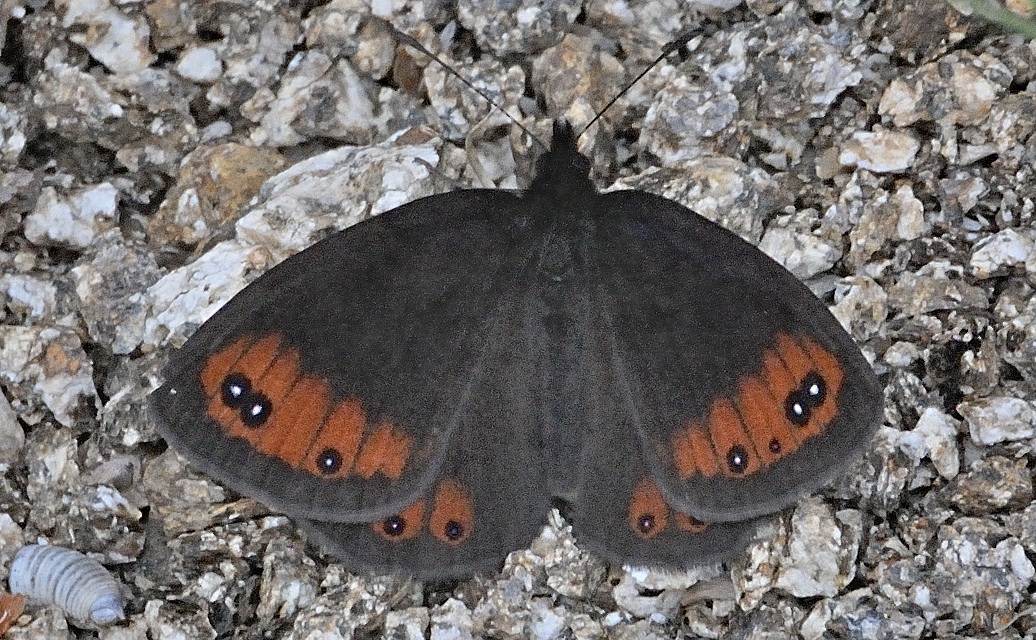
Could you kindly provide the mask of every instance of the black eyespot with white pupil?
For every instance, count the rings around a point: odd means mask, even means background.
[[[445,524],[443,533],[448,540],[455,541],[463,537],[464,533],[464,528],[462,524],[454,520],[450,520]]]
[[[822,405],[826,398],[827,386],[819,374],[815,372],[809,372],[799,386],[788,395],[785,406],[786,418],[793,424],[800,426],[808,424],[815,409]]]
[[[732,473],[744,473],[748,466],[749,462],[749,454],[745,447],[741,445],[735,445],[730,448],[727,453],[727,464]]]
[[[241,423],[248,427],[257,428],[267,421],[272,411],[272,403],[268,396],[253,389],[251,382],[247,377],[239,373],[231,373],[224,378],[221,387],[221,400],[225,406],[238,410]]]
[[[405,532],[407,527],[406,522],[400,515],[395,515],[387,518],[383,521],[383,530],[386,535],[392,537],[397,537],[403,535]]]
[[[224,379],[222,387],[222,402],[227,406],[233,408],[240,408],[245,402],[246,397],[251,393],[251,383],[245,376],[238,374],[230,374]]]
[[[338,451],[332,448],[326,448],[318,455],[318,469],[323,473],[329,475],[333,474],[340,470],[342,463],[342,456]]]
[[[256,392],[251,394],[244,403],[241,410],[241,419],[245,426],[256,428],[262,425],[269,417],[272,411],[271,400],[264,394]]]
[[[646,535],[652,532],[656,525],[656,519],[654,515],[650,513],[644,513],[637,518],[637,522],[640,532]]]

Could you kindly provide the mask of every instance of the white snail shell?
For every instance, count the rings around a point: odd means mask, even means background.
[[[11,592],[56,605],[73,618],[99,625],[107,625],[125,618],[122,595],[119,585],[108,571],[98,562],[76,551],[48,545],[29,545],[19,550],[12,562],[9,579]]]

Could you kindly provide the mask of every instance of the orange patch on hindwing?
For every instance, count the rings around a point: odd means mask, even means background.
[[[797,448],[801,440],[795,432],[789,428],[782,415],[783,411],[782,404],[775,399],[766,384],[756,376],[742,381],[738,388],[737,408],[745,424],[750,425],[749,434],[754,444],[754,448],[764,465],[770,464],[777,460],[789,449]]]
[[[688,514],[679,511],[675,511],[675,523],[680,530],[691,533],[701,533],[705,531],[709,528],[709,524],[698,520]]]
[[[643,539],[651,539],[668,529],[671,521],[681,531],[691,533],[701,533],[707,529],[708,525],[697,520],[691,516],[671,508],[654,481],[645,477],[631,492],[628,508],[628,526],[634,535]]]
[[[766,468],[798,449],[811,438],[821,435],[838,415],[837,399],[844,377],[844,371],[836,357],[819,344],[807,338],[797,338],[781,333],[776,337],[774,346],[763,351],[759,370],[741,377],[731,396],[716,398],[702,420],[689,422],[675,431],[670,441],[674,465],[681,478],[687,479],[694,475],[742,477]]]
[[[446,479],[439,483],[434,498],[431,512],[428,521],[428,529],[433,536],[442,542],[455,546],[465,541],[473,534],[475,525],[474,503],[470,495],[462,484],[453,479]]]
[[[245,440],[257,452],[279,459],[284,463],[318,477],[337,480],[351,477],[370,478],[377,475],[396,480],[403,474],[410,456],[412,437],[386,418],[372,425],[358,398],[334,399],[328,381],[305,372],[299,351],[286,344],[282,336],[275,333],[258,338],[242,337],[210,356],[199,374],[200,385],[208,400],[207,415],[229,437]]]
[[[379,536],[391,542],[401,542],[414,539],[424,530],[440,542],[455,547],[470,538],[475,528],[474,502],[466,488],[458,481],[448,477],[437,484],[430,501],[430,510],[426,499],[418,500],[397,514],[372,523],[373,531]]]
[[[728,399],[722,398],[714,402],[707,417],[708,431],[714,445],[714,450],[724,458],[719,462],[722,468],[735,475],[752,474],[760,468],[760,460],[754,449],[749,433],[750,427],[744,424],[734,406]]]
[[[381,537],[391,542],[401,542],[415,538],[422,530],[424,525],[425,505],[425,500],[421,499],[407,507],[397,514],[371,524],[374,532]]]
[[[654,537],[667,528],[668,524],[669,508],[657,486],[649,479],[644,479],[633,490],[629,504],[628,519],[628,524],[633,534],[646,540]]]

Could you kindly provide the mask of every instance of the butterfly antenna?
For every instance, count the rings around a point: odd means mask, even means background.
[[[434,53],[429,50],[416,39],[400,31],[395,31],[395,37],[398,42],[414,49],[427,56],[437,63],[447,72],[452,75],[502,113],[542,148],[547,151],[547,146],[530,130],[509,113],[481,89],[476,86],[451,66]]]
[[[651,70],[673,52],[678,50],[684,46],[692,39],[702,32],[702,28],[698,27],[686,32],[667,44],[662,50],[660,54],[602,108],[586,126],[582,129],[577,137],[582,136],[593,125],[621,98]]]

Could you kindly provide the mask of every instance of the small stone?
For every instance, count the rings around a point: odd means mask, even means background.
[[[304,556],[301,549],[281,537],[271,542],[267,547],[263,559],[263,571],[259,594],[260,598],[256,613],[259,619],[269,626],[275,618],[294,619],[300,611],[310,607],[315,601],[318,592],[319,580],[318,573],[312,560]]]
[[[933,260],[916,271],[902,273],[893,286],[888,289],[889,305],[901,309],[907,316],[917,316],[939,310],[984,309],[988,306],[988,293],[983,289],[967,282],[960,278],[961,268],[941,260]]]
[[[624,81],[622,66],[612,55],[602,51],[594,39],[568,34],[556,45],[551,47],[535,58],[532,74],[532,81],[543,88],[543,97],[551,111],[574,123],[585,123],[613,97]],[[647,121],[650,115],[645,118],[645,129],[650,127]],[[698,120],[703,119],[700,113]]]
[[[287,68],[280,82],[277,94],[268,99],[258,94],[252,102],[242,105],[242,112],[249,117],[258,118],[260,127],[253,131],[251,139],[254,144],[275,147],[282,147],[299,144],[311,136],[330,137],[349,144],[366,144],[372,142],[375,130],[374,105],[370,95],[371,88],[357,73],[348,60],[334,60],[320,52],[304,52],[296,55]]]
[[[972,441],[980,445],[987,446],[1008,441],[1028,440],[1036,436],[1036,411],[1031,403],[1019,398],[1009,397],[992,397],[959,403],[958,409],[968,426]]]
[[[200,146],[184,157],[177,172],[176,181],[168,191],[148,229],[149,242],[154,248],[179,245],[194,246],[207,240],[225,226],[239,219],[249,201],[257,195],[261,186],[270,178],[286,168],[288,161],[275,150],[251,147],[235,142]]]
[[[425,640],[430,618],[427,607],[412,607],[402,610],[390,611],[386,614],[384,630],[386,637],[398,638],[402,640]]]
[[[161,274],[152,252],[141,242],[127,242],[117,228],[99,237],[77,266],[71,270],[77,295],[81,304],[81,312],[93,339],[117,354],[129,354],[140,344],[144,331],[144,324],[149,310],[142,292],[157,281]]]
[[[553,640],[561,637],[567,626],[567,612],[565,607],[559,606],[551,606],[546,598],[538,598],[532,601],[531,614],[528,629],[528,637],[538,640]]]
[[[217,52],[213,47],[201,46],[186,50],[181,56],[175,67],[175,71],[183,78],[201,84],[211,84],[219,78],[222,72],[222,63]]]
[[[835,305],[829,308],[834,317],[857,339],[864,340],[878,333],[889,314],[888,296],[884,288],[871,278],[864,276],[856,276],[842,279],[835,284]]]
[[[462,0],[457,6],[459,22],[473,33],[481,45],[493,51],[499,56],[533,50],[540,50],[554,43],[560,33],[565,33],[581,12],[581,3],[575,0],[561,0],[546,4],[533,0],[520,0],[516,2],[497,0]]]
[[[952,417],[936,408],[930,407],[923,412],[915,428],[916,432],[923,436],[928,459],[930,459],[941,477],[948,480],[955,478],[960,471],[960,456],[957,446],[957,435],[958,431],[956,422]]]
[[[898,127],[906,127],[921,119],[925,115],[924,106],[922,102],[923,94],[921,83],[912,83],[900,78],[894,78],[882,94],[878,107],[878,111],[881,115],[891,117],[893,123]]]
[[[0,466],[10,466],[18,461],[25,443],[25,432],[19,423],[17,415],[4,394],[0,392]]]
[[[67,507],[62,504],[71,492],[79,487],[80,467],[77,461],[78,447],[68,430],[47,426],[35,430],[29,435],[25,449],[28,472],[25,492],[31,503],[30,519],[35,527],[42,530],[51,530],[57,526],[59,518],[67,519]]]
[[[647,594],[642,593],[632,575],[627,573],[611,591],[616,604],[620,609],[638,618],[649,618],[654,615],[660,615],[666,619],[673,619],[676,615],[683,596],[681,590],[665,589],[653,590]]]
[[[197,640],[214,640],[218,637],[208,617],[207,607],[200,608],[197,604],[188,607],[178,603],[157,599],[148,601],[144,607],[143,618],[147,624],[148,636],[154,638],[191,638]]]
[[[737,98],[729,87],[729,83],[716,82],[702,85],[701,79],[670,73],[673,77],[663,85],[644,118],[640,139],[641,143],[660,158],[664,166],[678,166],[683,162],[714,154],[717,142],[739,111],[740,106]]]
[[[966,472],[959,475],[946,489],[947,498],[954,507],[965,513],[972,515],[984,515],[1005,509],[1019,509],[1033,500],[1033,481],[1026,467],[1026,461],[1022,459],[1013,460],[1000,456],[990,456],[989,458],[977,460]]]
[[[130,17],[104,0],[90,0],[86,1],[64,0],[58,4],[67,4],[64,16],[64,28],[79,27],[70,36],[70,40],[85,47],[93,57],[113,72],[130,74],[147,68],[155,59],[149,48],[150,28],[143,16]]]
[[[887,244],[892,237],[902,240],[914,240],[922,236],[927,230],[923,204],[915,195],[911,187],[903,184],[892,193],[879,188],[863,205],[858,224],[848,235],[852,244],[850,259],[854,264],[863,264],[867,262]]]
[[[798,504],[791,519],[791,532],[786,556],[781,559],[774,586],[796,597],[833,596],[850,583],[855,575],[855,562],[862,536],[862,521],[860,512],[850,511],[834,513],[817,498],[807,498]]]
[[[911,167],[920,149],[920,142],[907,132],[880,129],[872,132],[860,131],[854,133],[851,140],[843,145],[839,155],[841,165],[857,167],[878,173],[901,172]]]
[[[92,361],[87,355],[77,334],[70,329],[48,326],[40,327],[0,326],[0,378],[8,385],[8,389],[22,405],[17,410],[21,418],[32,424],[44,419],[36,405],[42,402],[60,424],[71,427],[77,422],[76,414],[81,408],[91,412],[99,407],[99,401],[94,383]]]
[[[779,218],[768,226],[758,246],[765,253],[776,260],[800,279],[806,280],[831,269],[842,256],[841,238],[809,231],[816,223],[815,216],[798,215]]]
[[[118,189],[106,182],[95,186],[59,194],[54,187],[44,187],[34,210],[25,219],[25,235],[31,241],[39,245],[57,245],[77,249],[84,249],[92,244],[97,236],[115,226],[118,201]]]
[[[921,349],[916,345],[909,342],[901,341],[893,344],[883,353],[882,360],[888,365],[899,368],[906,368],[921,357]]]
[[[1032,231],[1024,232],[1014,229],[1005,229],[978,242],[970,260],[970,266],[974,275],[979,278],[986,278],[1001,274],[1011,267],[1020,266],[1024,267],[1028,261],[1032,260],[1036,245]]]
[[[431,616],[431,631],[430,638],[437,640],[474,640],[471,610],[462,602],[454,598],[449,598],[442,604],[432,609]]]
[[[57,310],[57,288],[54,282],[42,279],[29,274],[6,274],[0,277],[0,290],[6,297],[6,305],[11,311],[24,314],[27,321],[44,319],[50,317]]]
[[[1034,572],[1030,561],[1024,557],[1024,549],[1018,540],[1007,537],[1005,531],[986,519],[964,517],[939,527],[937,538],[932,546],[932,570],[924,577],[934,616],[954,621],[955,628],[971,627],[974,637],[991,637],[995,630],[1006,628],[1017,615],[1016,608],[1029,599],[1022,594],[1029,588]]]

